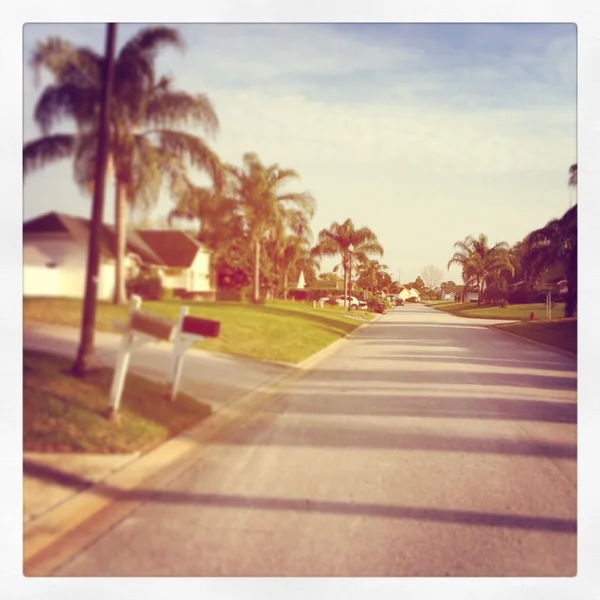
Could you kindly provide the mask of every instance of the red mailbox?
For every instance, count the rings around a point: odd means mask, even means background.
[[[220,322],[189,316],[185,316],[182,325],[182,333],[187,334],[208,337],[218,337],[220,332]]]

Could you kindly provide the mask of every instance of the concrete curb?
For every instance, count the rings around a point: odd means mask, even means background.
[[[382,315],[378,315],[327,347],[301,362],[290,370],[267,381],[230,404],[217,411],[198,426],[185,432],[143,455],[47,512],[34,521],[24,525],[23,556],[25,576],[49,576],[110,527],[115,525],[144,501],[127,498],[127,493],[142,485],[150,489],[157,489],[171,481],[186,470],[212,447],[207,442],[224,433],[276,400],[286,386],[303,377],[327,357],[339,349],[340,344],[357,335],[361,329],[379,320]]]
[[[297,364],[295,368],[302,370],[310,369],[313,364],[322,360],[336,351],[340,345],[357,335],[360,330],[376,322],[384,315],[378,314],[376,317],[360,325],[348,334],[304,360]]]
[[[506,330],[500,327],[493,325],[487,325],[488,329],[494,330],[517,339],[522,340],[531,344],[556,353],[569,357],[577,359],[578,355],[576,352],[573,352],[546,344]]]

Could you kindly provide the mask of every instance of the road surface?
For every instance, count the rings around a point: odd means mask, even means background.
[[[62,576],[568,576],[576,575],[576,384],[576,360],[484,327],[491,321],[469,320],[415,304],[395,309],[351,339],[240,429],[218,440],[204,456],[162,490],[137,490],[145,502],[54,574]]]

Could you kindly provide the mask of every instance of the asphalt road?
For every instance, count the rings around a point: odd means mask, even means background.
[[[395,309],[347,342],[243,427],[216,442],[208,453],[163,490],[137,490],[147,501],[54,574],[64,576],[569,576],[576,575],[576,420],[576,360],[485,328],[491,322],[465,319],[420,306],[408,305]]]

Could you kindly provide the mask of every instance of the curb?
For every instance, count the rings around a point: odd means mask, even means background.
[[[308,370],[316,363],[334,353],[340,345],[357,335],[360,330],[376,322],[384,315],[378,314],[376,317],[360,325],[345,336],[337,340],[306,359],[295,365],[296,369],[303,370]]]
[[[506,330],[501,327],[498,327],[494,325],[488,325],[487,328],[491,330],[498,331],[504,334],[520,340],[524,341],[542,348],[568,357],[578,359],[578,353],[574,352],[546,344]]]
[[[376,322],[383,315],[379,315],[282,374],[276,376],[216,412],[202,423],[170,440],[136,459],[69,499],[46,512],[33,522],[23,525],[23,567],[25,576],[49,576],[91,543],[105,531],[122,520],[145,500],[128,498],[127,494],[142,486],[158,489],[177,477],[213,447],[207,443],[218,435],[226,433],[234,427],[277,399],[283,391],[284,387],[306,375],[319,363],[338,349],[340,344],[352,338],[363,328]]]

